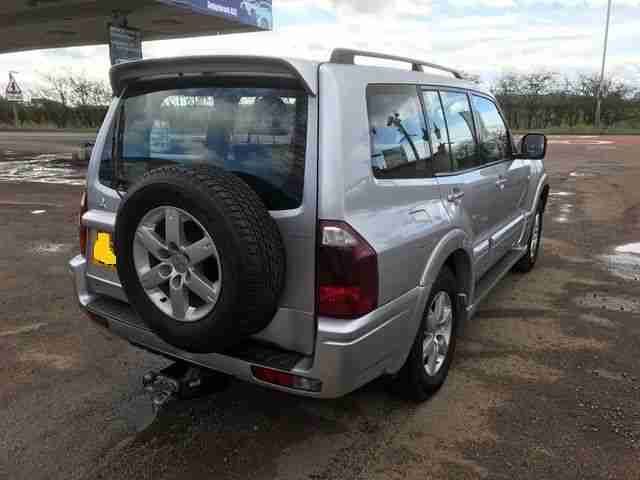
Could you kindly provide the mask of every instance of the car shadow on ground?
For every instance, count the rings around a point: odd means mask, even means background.
[[[140,478],[171,478],[175,475],[185,478],[198,478],[216,474],[216,478],[260,478],[287,477],[287,451],[303,443],[309,445],[307,462],[298,458],[295,463],[297,472],[312,473],[314,468],[325,463],[314,460],[313,451],[315,447],[326,457],[328,448],[337,451],[349,445],[358,437],[374,443],[376,435],[381,439],[389,433],[387,427],[412,412],[416,405],[389,393],[388,379],[379,379],[340,399],[323,400],[300,397],[235,380],[225,392],[190,400],[175,400],[168,403],[153,417],[150,398],[146,397],[137,403],[138,409],[129,413],[152,421],[137,434],[122,439],[85,478],[117,478],[134,476]],[[353,452],[348,461],[356,461],[357,452]],[[366,456],[366,448],[359,453]]]

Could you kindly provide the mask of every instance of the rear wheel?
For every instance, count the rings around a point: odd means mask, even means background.
[[[444,267],[432,288],[417,336],[405,364],[395,380],[396,389],[405,396],[416,401],[423,401],[438,390],[445,382],[455,351],[458,320],[459,313],[456,306],[457,284],[455,277],[449,268]]]

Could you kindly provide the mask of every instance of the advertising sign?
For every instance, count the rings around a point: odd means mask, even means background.
[[[162,3],[189,9],[197,13],[201,13],[220,16],[236,20],[246,24],[258,27],[265,30],[271,30],[273,27],[272,4],[272,0],[157,0]]]
[[[23,102],[23,95],[22,91],[12,73],[9,73],[9,82],[6,88],[5,95],[7,101],[12,102]]]
[[[109,26],[109,33],[110,43],[109,41],[111,64],[114,65],[128,61],[142,59],[142,36],[140,31],[133,29],[113,26]]]

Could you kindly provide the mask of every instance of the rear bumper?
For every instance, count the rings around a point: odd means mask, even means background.
[[[416,330],[419,317],[415,312],[423,297],[424,287],[418,287],[363,317],[349,321],[319,318],[314,355],[307,357],[301,357],[292,368],[287,368],[286,372],[322,381],[322,389],[318,392],[309,392],[281,387],[263,382],[253,377],[251,366],[264,366],[278,369],[274,365],[223,354],[194,354],[169,345],[147,328],[127,305],[120,303],[118,308],[97,310],[93,305],[101,297],[89,291],[86,279],[86,258],[77,255],[69,263],[79,303],[83,308],[101,319],[100,324],[107,327],[112,333],[136,345],[155,352],[228,374],[243,380],[299,395],[322,398],[335,398],[347,394],[381,375],[396,372],[403,363]]]

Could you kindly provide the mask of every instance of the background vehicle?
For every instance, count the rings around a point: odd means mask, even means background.
[[[272,29],[272,10],[271,3],[264,0],[243,0],[240,4],[240,15],[249,18],[258,26],[265,29]]]
[[[398,385],[413,398],[423,399],[443,384],[454,354],[457,334],[491,288],[512,268],[527,272],[535,265],[540,245],[542,217],[549,189],[541,160],[546,152],[546,137],[532,133],[523,138],[518,152],[493,96],[452,70],[420,61],[338,49],[329,63],[242,56],[194,57],[133,62],[113,67],[111,77],[116,97],[102,127],[91,160],[81,218],[81,254],[70,261],[80,304],[100,323],[137,346],[253,382],[300,394],[327,398],[343,395],[382,375],[393,375]],[[375,56],[410,62],[414,71],[355,65],[355,56]],[[424,66],[452,73],[454,78],[423,73]]]

